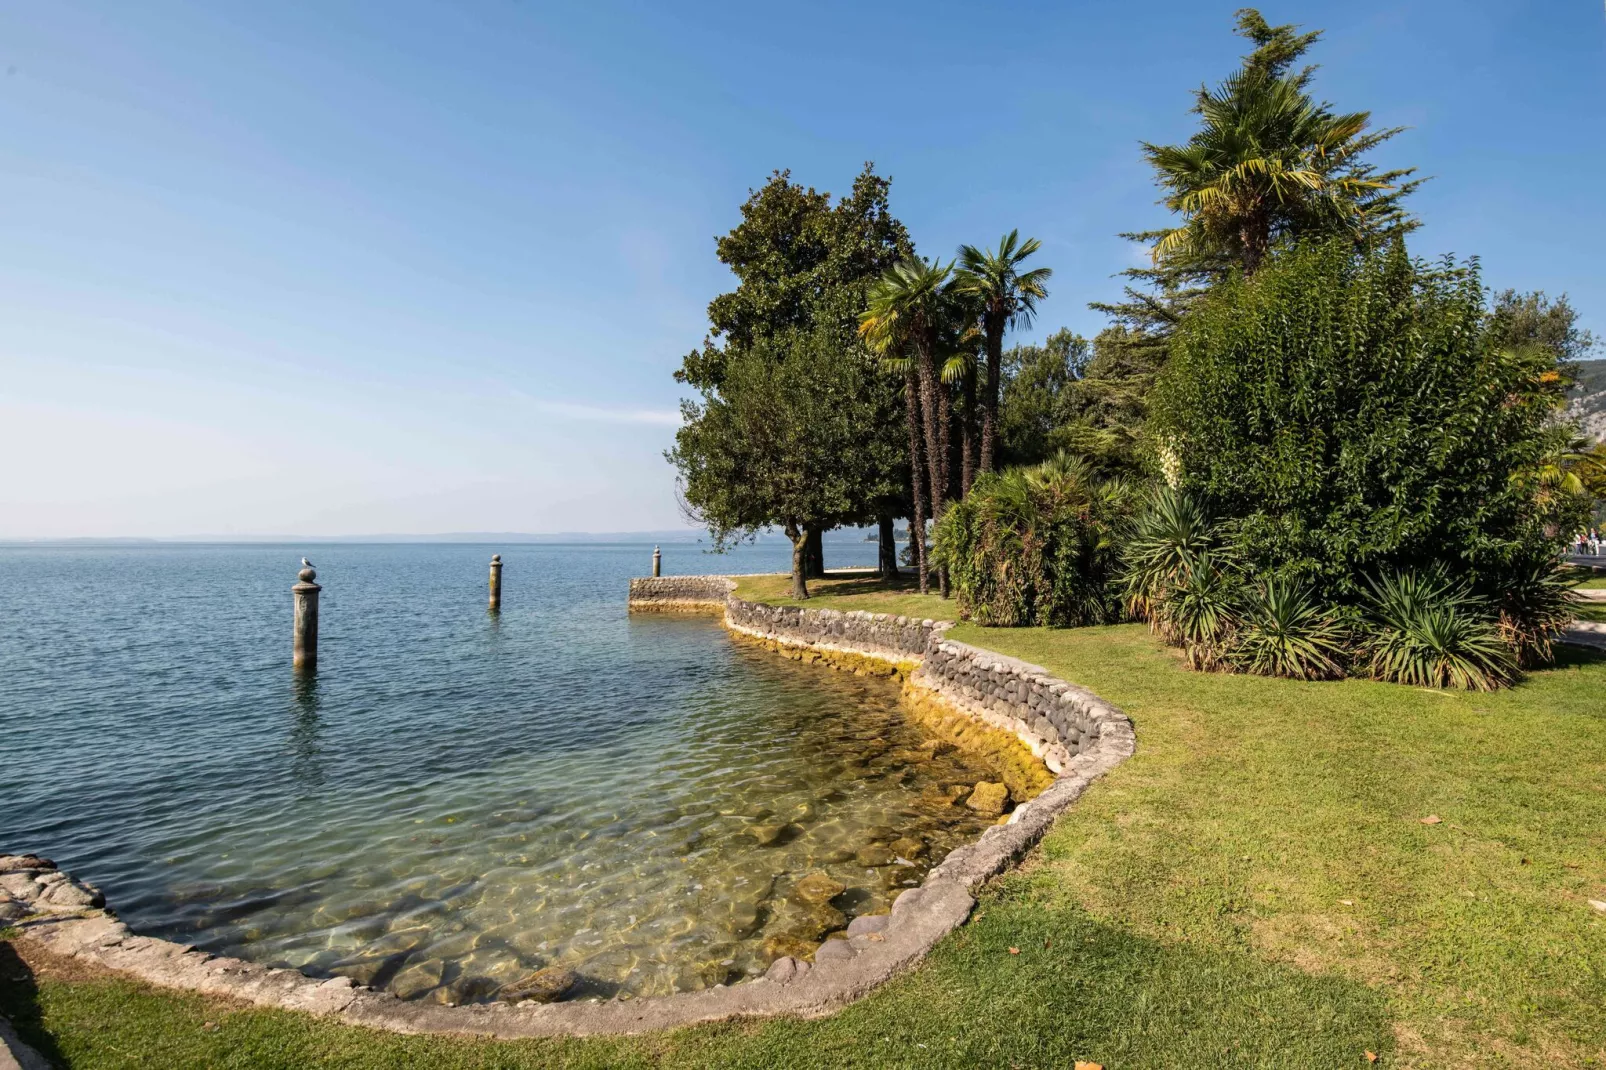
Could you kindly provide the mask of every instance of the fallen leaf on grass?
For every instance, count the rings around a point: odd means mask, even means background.
[[[1379,1057],[1377,1054],[1369,1050],[1364,1052],[1368,1063],[1376,1063]]]
[[[1601,912],[1606,912],[1606,901],[1596,900],[1592,899],[1588,900],[1588,904],[1594,909]]]
[[[1074,1070],[1104,1070],[1103,1065],[1094,1062],[1077,1060],[1074,1065]]]
[[[1433,825],[1441,823],[1442,819],[1436,815],[1430,815],[1419,820],[1421,823],[1427,825]]]
[[[1340,899],[1339,901],[1342,905],[1349,906],[1354,906],[1354,901],[1350,899]]]
[[[1021,950],[1017,947],[1009,947],[1008,952],[1012,955],[1019,955]]]

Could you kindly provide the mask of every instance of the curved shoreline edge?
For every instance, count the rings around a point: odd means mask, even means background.
[[[631,581],[631,611],[723,611],[728,630],[778,646],[807,651],[853,666],[872,664],[906,677],[906,689],[1016,737],[1056,776],[1050,786],[970,844],[955,849],[917,886],[900,893],[889,914],[856,918],[847,939],[826,941],[811,964],[790,958],[777,959],[764,977],[730,986],[627,1001],[448,1006],[407,1001],[357,985],[348,978],[314,979],[299,972],[213,955],[178,943],[135,934],[106,908],[99,890],[76,881],[34,856],[0,855],[0,889],[32,914],[10,923],[39,948],[132,975],[146,983],[338,1018],[343,1022],[405,1033],[454,1033],[509,1038],[631,1034],[745,1017],[821,1017],[851,1003],[919,961],[938,941],[969,918],[977,886],[1020,859],[1092,782],[1135,752],[1135,735],[1126,715],[1088,690],[1058,679],[1040,667],[945,638],[950,623],[877,614],[774,606],[737,599],[729,576],[643,578]]]

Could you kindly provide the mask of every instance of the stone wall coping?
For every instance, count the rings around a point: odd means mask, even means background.
[[[637,1033],[745,1017],[826,1015],[859,998],[921,959],[938,941],[969,918],[978,886],[1021,858],[1093,781],[1135,753],[1135,736],[1129,718],[1094,693],[1017,659],[945,638],[950,622],[854,611],[771,606],[727,597],[727,618],[779,610],[792,627],[771,627],[768,638],[888,660],[889,647],[835,635],[830,643],[804,636],[851,620],[880,629],[918,629],[928,646],[917,654],[896,651],[898,657],[921,662],[910,683],[936,693],[960,710],[1017,732],[1036,752],[1043,749],[1057,778],[1044,792],[1016,807],[1006,823],[990,827],[974,842],[951,851],[918,886],[901,892],[884,921],[860,918],[846,939],[823,943],[813,964],[788,957],[777,959],[764,977],[734,985],[636,1000],[449,1006],[408,1001],[356,985],[348,978],[320,979],[133,933],[106,908],[100,891],[60,873],[51,861],[33,856],[0,856],[0,922],[19,926],[24,938],[54,952],[131,974],[149,983],[339,1018],[344,1022],[406,1033],[459,1033],[508,1038]],[[735,581],[720,577],[658,577],[662,580],[722,580],[732,592]]]

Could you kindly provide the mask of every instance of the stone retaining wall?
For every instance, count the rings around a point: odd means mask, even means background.
[[[635,578],[630,581],[628,605],[632,611],[717,611],[724,609],[728,595],[736,584],[726,576],[667,576],[662,577]]]
[[[731,595],[726,602],[726,627],[734,631],[787,645],[884,659],[891,664],[912,664],[921,660],[934,638],[951,627],[952,623],[864,612],[772,605],[741,600]]]
[[[46,949],[126,972],[152,983],[338,1017],[346,1022],[410,1033],[442,1032],[514,1037],[635,1033],[749,1016],[823,1016],[862,996],[916,961],[970,915],[977,886],[1021,858],[1091,782],[1135,752],[1131,721],[1097,696],[1029,664],[944,638],[948,624],[879,615],[765,606],[730,598],[726,622],[734,630],[782,647],[842,653],[895,665],[919,664],[906,683],[915,696],[1016,735],[1057,775],[1045,790],[1016,807],[1006,823],[988,828],[976,843],[953,850],[918,886],[902,892],[888,914],[854,918],[846,937],[822,943],[812,962],[779,957],[764,977],[748,982],[651,999],[454,1007],[412,1002],[354,985],[345,977],[320,982],[299,973],[206,954],[172,942],[134,935],[102,906],[98,891],[62,876],[50,862],[30,856],[0,856],[0,912]],[[733,585],[726,577],[669,577],[631,582],[633,608],[674,608],[727,596]]]

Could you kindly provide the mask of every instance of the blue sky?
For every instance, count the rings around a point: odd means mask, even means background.
[[[704,334],[706,302],[730,283],[712,250],[748,190],[780,166],[805,183],[839,193],[866,159],[893,178],[893,205],[926,255],[950,255],[959,242],[990,243],[1011,226],[1041,238],[1056,280],[1033,335],[1067,325],[1091,334],[1102,324],[1085,302],[1113,296],[1136,251],[1115,234],[1163,222],[1136,143],[1186,137],[1190,89],[1229,72],[1244,44],[1229,31],[1234,3],[801,4],[435,3],[61,2],[0,7],[0,446],[9,461],[0,488],[0,537],[653,529],[680,525],[667,463],[680,391],[670,373]],[[1324,28],[1317,91],[1344,109],[1371,109],[1378,124],[1411,126],[1379,158],[1435,176],[1413,201],[1425,223],[1414,251],[1480,255],[1490,284],[1569,293],[1594,331],[1605,335],[1606,18],[1600,0],[1360,2],[1266,4],[1267,18]]]

